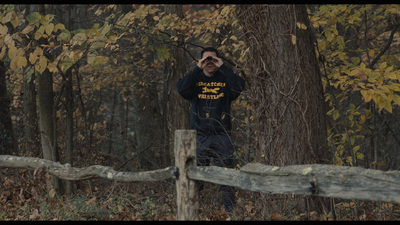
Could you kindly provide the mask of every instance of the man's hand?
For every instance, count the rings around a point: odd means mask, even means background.
[[[216,57],[212,57],[218,61],[214,62],[215,64],[218,68],[222,66],[223,62],[221,58]]]
[[[207,57],[206,56],[204,57],[198,61],[197,65],[200,69],[204,69],[204,67],[206,63],[204,62]]]

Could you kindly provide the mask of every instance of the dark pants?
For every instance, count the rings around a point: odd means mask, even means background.
[[[209,166],[212,157],[216,166],[222,167],[233,168],[234,166],[233,156],[234,148],[229,136],[223,135],[215,135],[205,136],[197,135],[197,166]],[[224,204],[225,210],[229,211],[233,210],[235,203],[235,195],[234,188],[230,186],[222,185],[221,184],[220,188],[222,192],[222,196]],[[203,190],[204,182],[198,180],[199,191]]]

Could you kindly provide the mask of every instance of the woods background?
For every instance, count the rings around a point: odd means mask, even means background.
[[[400,5],[394,5],[116,5],[0,5],[0,154],[38,157],[82,167],[99,164],[123,171],[144,171],[164,168],[173,165],[173,136],[175,129],[189,129],[189,103],[179,96],[175,89],[176,81],[195,65],[202,48],[210,46],[218,48],[225,63],[246,80],[246,89],[233,104],[233,126],[232,139],[236,147],[237,169],[251,161],[278,166],[312,163],[321,163],[387,170],[399,170],[399,131],[400,80],[399,47]],[[330,199],[317,199],[301,196],[255,194],[246,192],[240,205],[245,213],[259,215],[258,219],[272,218],[276,211],[283,215],[299,215],[310,207],[321,215],[330,215],[341,201]],[[69,196],[93,186],[84,182],[68,182],[48,177],[44,192],[54,191],[59,195]],[[382,216],[377,209],[388,207],[392,213],[398,212],[396,206],[354,201],[348,210],[359,219],[366,219],[368,210],[377,218]],[[24,195],[33,196],[32,188],[21,189],[17,182],[10,186],[10,180],[22,179],[2,168],[1,189],[13,188]],[[164,191],[174,184],[166,181],[160,185]]]

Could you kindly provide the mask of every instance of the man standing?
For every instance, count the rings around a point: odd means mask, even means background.
[[[231,68],[227,67],[219,56],[218,52],[215,48],[207,47],[201,53],[201,58],[195,67],[184,77],[177,82],[177,90],[183,98],[191,101],[190,128],[197,131],[197,166],[209,166],[211,158],[214,158],[215,165],[222,167],[233,168],[233,154],[234,148],[230,138],[231,128],[232,126],[230,112],[231,102],[238,98],[245,85],[244,79],[235,74]],[[233,187],[221,185],[222,194],[225,210],[230,213],[233,209],[235,204],[235,195]],[[199,181],[199,189],[202,190],[204,183]]]

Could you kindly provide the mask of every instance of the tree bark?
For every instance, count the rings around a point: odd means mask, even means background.
[[[189,179],[186,172],[187,168],[192,167],[197,165],[196,160],[196,130],[175,130],[175,144],[174,148],[175,156],[175,164],[178,169],[179,173],[177,177],[176,183],[177,197],[177,220],[199,220],[198,213],[199,206],[198,191],[197,183],[193,180]]]
[[[33,155],[38,156],[42,153],[40,153],[41,150],[40,145],[38,124],[37,105],[36,100],[37,94],[35,84],[35,80],[34,69],[24,70],[23,89],[23,110],[26,116],[24,117],[25,147],[25,151],[29,151],[33,153]]]
[[[10,100],[7,94],[6,76],[5,71],[4,63],[0,60],[0,154],[9,154],[17,150],[15,143],[15,137],[14,139],[13,129],[10,111]]]
[[[131,94],[133,103],[129,104],[133,106],[134,113],[132,113],[133,118],[131,126],[134,126],[135,136],[137,145],[136,148],[137,150],[135,154],[139,154],[139,166],[143,169],[147,169],[160,168],[159,160],[161,152],[159,147],[161,142],[162,136],[161,137],[162,127],[161,114],[159,104],[159,100],[157,92],[157,87],[153,81],[150,85],[143,87],[137,84],[133,87],[137,90],[141,90],[141,92]],[[141,74],[141,79],[146,79],[145,74],[150,73],[147,68],[146,71]],[[142,93],[147,93],[146,96],[142,96]]]
[[[254,118],[253,130],[256,130],[256,141],[255,160],[264,164],[280,166],[299,164],[322,163],[330,163],[332,159],[328,156],[327,137],[323,93],[314,46],[314,39],[305,5],[239,5],[237,11],[239,20],[243,27],[246,41],[250,49],[247,68],[251,68],[249,72],[250,86],[249,91]],[[273,201],[266,196],[258,199],[260,206],[265,206],[265,202]],[[297,200],[298,210],[304,210],[307,202]],[[287,203],[283,200],[280,205],[282,211]]]
[[[73,127],[74,121],[73,117],[74,109],[73,87],[72,80],[72,70],[68,70],[66,74],[66,93],[65,91],[66,97],[65,99],[66,103],[66,137],[66,163],[69,163],[72,167],[73,165],[73,151],[74,145],[73,146],[74,129],[74,125]],[[65,191],[66,191],[66,195],[69,196],[74,193],[73,192],[73,188],[72,183],[73,182],[67,181]]]
[[[189,110],[190,106],[189,102],[181,97],[176,90],[176,84],[179,79],[184,76],[187,71],[186,55],[180,43],[183,43],[184,38],[182,34],[172,31],[171,35],[178,37],[178,41],[172,46],[170,46],[170,50],[172,58],[166,61],[165,67],[164,87],[162,97],[163,111],[164,143],[165,149],[164,160],[165,166],[171,164],[172,159],[173,145],[169,143],[173,140],[174,131],[178,129],[190,129],[189,118]],[[165,12],[168,14],[176,14],[179,18],[183,18],[182,5],[165,5]]]
[[[345,199],[354,199],[378,201],[386,201],[396,203],[400,203],[400,190],[397,188],[400,183],[400,171],[385,171],[344,166],[314,164],[302,165],[294,165],[282,167],[272,166],[256,163],[248,163],[239,170],[230,169],[213,166],[205,167],[189,167],[186,172],[190,179],[200,180],[217,184],[224,185],[234,186],[244,190],[274,194],[285,194],[308,195],[334,197]]]
[[[75,168],[68,164],[62,164],[50,160],[28,157],[20,157],[5,155],[0,155],[0,167],[17,168],[31,170],[35,170],[36,172],[43,171],[47,172],[52,175],[64,180],[85,180],[99,178],[120,182],[135,182],[154,181],[158,181],[173,178],[176,168],[173,166],[157,170],[142,172],[122,172],[113,170],[111,167],[106,166],[94,165],[82,168]]]
[[[57,155],[52,152],[57,150],[54,147],[54,130],[53,109],[53,104],[54,100],[52,74],[46,69],[42,74],[38,74],[37,78],[38,82],[38,92],[39,112],[41,143],[43,154],[43,158],[45,159],[54,161],[54,156]],[[57,177],[53,177],[50,180],[46,180],[47,184],[46,185],[48,193],[53,189],[57,192],[59,185]]]

